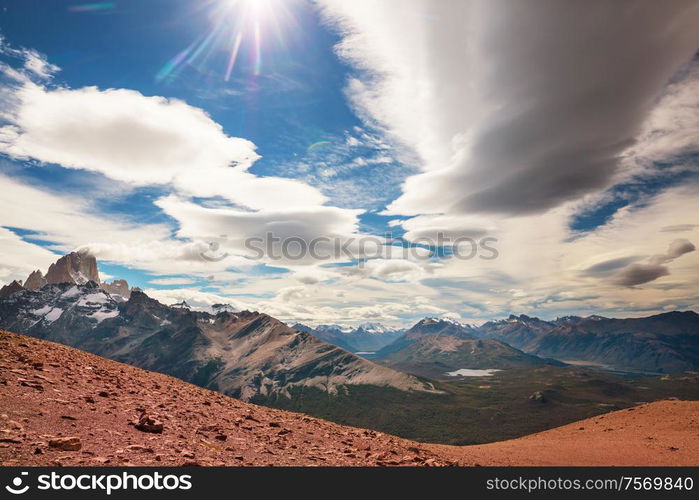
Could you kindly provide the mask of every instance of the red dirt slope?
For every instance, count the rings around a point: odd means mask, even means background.
[[[512,441],[477,446],[457,447],[421,444],[369,430],[350,428],[303,415],[251,405],[183,382],[178,379],[128,366],[61,345],[0,331],[0,464],[5,465],[320,465],[349,466],[402,465],[699,465],[699,402],[665,401],[609,414]]]
[[[433,445],[431,449],[442,456],[464,463],[477,463],[483,465],[542,466],[568,465],[591,466],[639,466],[666,465],[670,466],[699,465],[699,401],[666,400],[641,405],[576,422],[568,425],[513,440],[482,445],[462,447],[452,447]]]
[[[448,465],[452,463],[441,459],[421,445],[373,431],[346,427],[295,413],[270,409],[242,402],[164,375],[125,365],[58,344],[0,331],[0,463],[7,465],[332,465],[344,466],[381,465]]]

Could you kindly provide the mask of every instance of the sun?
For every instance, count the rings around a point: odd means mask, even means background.
[[[252,76],[259,76],[262,71],[263,53],[270,44],[270,39],[286,49],[286,35],[297,28],[293,12],[293,1],[287,0],[215,0],[205,5],[210,21],[210,29],[201,35],[191,44],[169,61],[156,76],[156,80],[160,81],[174,78],[185,65],[202,65],[208,62],[212,53],[221,50],[227,53],[226,65],[221,74],[225,82],[231,79],[243,45],[249,48],[249,57]]]

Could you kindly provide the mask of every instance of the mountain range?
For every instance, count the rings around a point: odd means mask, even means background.
[[[370,354],[381,349],[401,336],[405,333],[405,329],[395,329],[386,327],[379,323],[365,323],[355,327],[343,327],[339,325],[319,325],[314,328],[298,323],[291,327],[297,330],[307,332],[320,339],[343,348],[351,352],[366,354]]]
[[[557,362],[578,364],[618,371],[656,373],[676,373],[699,370],[699,315],[692,311],[674,311],[641,318],[614,319],[595,315],[585,317],[567,316],[550,321],[524,315],[511,315],[506,319],[488,322],[480,326],[464,324],[441,318],[425,318],[388,343],[370,354],[370,359],[417,373],[435,375],[440,366],[448,372],[450,367],[474,369],[483,368],[499,368]],[[345,333],[335,330],[331,336],[308,328],[310,333],[337,345],[346,346]],[[475,338],[485,342],[474,343]],[[466,366],[454,366],[463,362]]]
[[[504,320],[487,322],[476,330],[479,337],[496,339],[507,343],[526,352],[540,356],[551,357],[564,361],[597,364],[620,370],[666,373],[675,373],[699,369],[699,315],[692,311],[675,311],[642,318],[614,319],[597,316],[582,317],[568,316],[552,321],[547,321],[523,315],[510,317]]]
[[[314,386],[333,394],[344,385],[361,384],[387,386],[406,391],[433,391],[432,385],[414,377],[379,365],[315,338],[307,333],[294,330],[268,315],[246,311],[235,313],[224,311],[214,314],[161,304],[139,290],[133,290],[128,301],[117,300],[90,280],[84,286],[67,283],[46,285],[39,290],[21,290],[0,301],[0,324],[2,328],[69,345],[112,359],[148,369],[163,372],[242,399],[273,393],[287,394],[291,386]]]
[[[409,329],[404,335],[375,354],[375,359],[383,364],[404,371],[434,378],[441,378],[447,375],[456,376],[461,369],[474,370],[497,370],[549,364],[564,366],[560,362],[540,358],[534,355],[527,354],[499,340],[476,338],[474,327],[436,318],[425,318]]]
[[[643,318],[616,319],[599,316],[580,317],[568,316],[549,321],[522,315],[474,326],[440,318],[425,318],[406,330],[386,327],[378,323],[365,323],[358,326],[320,325],[313,328],[298,323],[290,327],[275,325],[275,329],[305,334],[298,339],[314,338],[323,342],[308,349],[321,352],[327,343],[394,367],[432,377],[459,369],[497,369],[551,363],[551,359],[627,371],[674,373],[699,369],[699,315],[691,311],[681,312],[676,311]],[[168,308],[149,299],[138,289],[130,289],[126,281],[101,282],[96,258],[85,250],[63,256],[50,266],[45,276],[40,270],[33,271],[24,283],[16,281],[0,288],[0,326],[24,333],[34,333],[72,345],[82,345],[84,332],[91,332],[84,341],[94,341],[92,330],[108,332],[126,327],[120,323],[129,320],[127,314],[139,314],[141,308],[157,309],[167,323],[150,322],[139,333],[139,343],[149,335],[165,335],[161,330],[179,330],[190,327],[208,338],[203,341],[192,340],[193,344],[221,344],[221,336],[210,331],[222,328],[227,334],[239,324],[231,318],[240,318],[230,306],[217,303],[209,313],[192,311],[186,303],[174,304]],[[220,356],[214,347],[209,354],[189,353],[199,364],[204,363],[212,370],[215,362],[236,372],[237,366],[213,360],[232,356]],[[254,368],[249,366],[245,370],[247,377],[237,374],[234,378],[246,381],[237,385],[216,381],[232,390],[236,387],[247,394],[252,389],[246,388]],[[393,374],[386,379],[404,379],[397,386],[415,388],[416,384]],[[381,370],[371,364],[358,371],[377,373]],[[182,314],[175,325],[164,316]],[[223,353],[239,352],[230,346],[222,346]],[[136,292],[135,301],[128,305],[132,292]],[[115,355],[129,357],[121,348]],[[260,383],[255,391],[262,388],[267,383]],[[286,380],[290,374],[279,376]]]

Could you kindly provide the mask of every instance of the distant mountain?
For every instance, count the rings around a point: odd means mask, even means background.
[[[121,279],[119,280],[115,280],[110,283],[106,282],[101,283],[101,288],[106,291],[115,298],[119,299],[128,300],[130,297],[131,291],[128,284],[126,280]]]
[[[77,252],[72,252],[60,258],[50,266],[45,276],[40,269],[31,272],[24,284],[17,282],[22,288],[33,291],[38,290],[48,284],[61,284],[65,283],[83,285],[93,281],[117,300],[128,300],[131,291],[126,280],[115,280],[111,282],[101,282],[96,258],[88,251],[84,250]],[[17,286],[13,284],[14,290],[17,291]]]
[[[384,387],[406,391],[420,391],[433,392],[433,386],[414,377],[371,362],[302,332],[295,331],[272,317],[255,312],[232,313],[225,310],[215,315],[191,310],[181,304],[171,307],[161,304],[138,290],[133,290],[128,301],[117,300],[91,280],[84,285],[64,284],[49,284],[36,291],[23,289],[0,301],[0,328],[58,342],[136,366],[168,374],[226,394],[248,400],[256,396],[288,395],[291,387],[315,387],[332,394],[349,385]]]
[[[338,325],[320,325],[314,328],[298,323],[291,327],[296,330],[306,332],[322,340],[352,352],[374,352],[379,350],[392,342],[401,336],[406,331],[402,329],[393,329],[385,326],[379,323],[365,323],[355,328],[349,327],[342,327]]]
[[[96,258],[87,251],[71,252],[71,253],[62,257],[55,263],[50,266],[46,275],[46,280],[48,284],[70,283],[77,284],[85,284],[91,281],[99,284],[100,281]]]
[[[78,252],[72,252],[58,259],[55,263],[51,264],[45,276],[40,270],[33,271],[28,277],[23,286],[29,290],[37,290],[48,284],[55,284],[66,283],[83,285],[90,281],[100,284],[99,271],[98,273],[96,258],[87,251],[82,251]]]
[[[427,336],[436,337],[453,337],[465,339],[470,339],[475,338],[475,330],[471,326],[440,318],[425,318],[417,323],[409,329],[402,335],[376,353],[376,359],[384,359],[388,357],[392,354],[400,351],[411,345],[419,339]]]
[[[37,290],[47,284],[47,281],[43,274],[40,270],[36,270],[31,272],[28,277],[24,283],[24,287],[29,290]]]
[[[400,338],[376,354],[376,359],[383,364],[404,371],[434,378],[444,378],[448,372],[453,372],[462,369],[502,369],[549,364],[564,365],[554,360],[545,360],[533,355],[527,354],[501,341],[490,339],[475,339],[473,327],[441,319],[427,318],[417,323]]]
[[[11,283],[0,288],[0,299],[8,297],[14,293],[23,290],[24,288],[21,283],[15,280]]]
[[[429,335],[419,339],[400,350],[391,353],[385,356],[377,358],[381,363],[396,369],[432,378],[444,378],[449,372],[457,372],[462,369],[474,369],[478,370],[495,369],[507,369],[550,364],[560,366],[564,364],[554,360],[541,358],[524,352],[498,340],[488,339],[468,339],[446,336]]]
[[[489,322],[478,328],[478,336],[500,340],[529,353],[566,361],[578,361],[601,364],[620,370],[671,373],[676,373],[691,370],[699,370],[699,315],[692,311],[680,312],[676,311],[643,318],[616,319],[597,316],[582,317],[568,316],[552,321],[546,321],[524,315],[512,316],[505,320]]]

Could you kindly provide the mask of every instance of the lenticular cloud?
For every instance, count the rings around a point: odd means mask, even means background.
[[[655,1],[626,2],[486,1],[474,0],[466,2],[407,0],[389,2],[322,0],[324,16],[344,36],[336,51],[358,69],[360,76],[348,83],[348,93],[363,117],[379,124],[418,154],[423,172],[405,181],[403,194],[388,207],[388,213],[411,215],[430,213],[492,213],[505,215],[542,212],[610,185],[619,169],[619,156],[632,145],[644,121],[669,81],[692,57],[699,46],[699,4],[687,0],[664,5]]]

